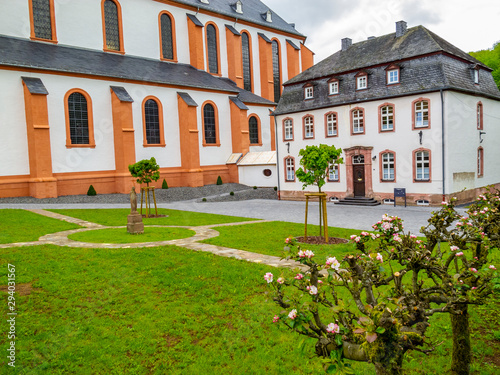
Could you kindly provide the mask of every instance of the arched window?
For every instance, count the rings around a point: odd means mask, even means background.
[[[252,115],[249,119],[249,132],[250,144],[258,144],[260,143],[259,130],[259,123],[257,117],[253,116]]]
[[[170,15],[164,12],[160,16],[160,24],[161,46],[161,53],[162,59],[171,60],[175,60],[175,35],[173,19]]]
[[[394,106],[390,104],[386,103],[388,104],[384,104],[379,107],[379,131],[381,132],[392,131],[394,130]]]
[[[243,77],[244,89],[248,91],[252,91],[252,80],[251,73],[252,75],[251,63],[251,59],[250,40],[249,35],[245,32],[241,33],[242,46],[242,50],[243,72]]]
[[[30,0],[31,31],[31,37],[35,39],[41,39],[49,41],[56,41],[55,33],[55,29],[54,8],[53,0]]]
[[[303,138],[306,139],[313,139],[314,137],[314,117],[311,115],[305,115],[303,119]]]
[[[274,100],[276,103],[280,100],[281,92],[281,81],[280,60],[279,45],[277,41],[273,39],[272,44],[272,57],[273,73],[274,95]]]
[[[478,102],[477,107],[477,129],[479,130],[483,130],[483,106],[481,102]]]
[[[337,112],[330,112],[325,115],[325,123],[326,127],[325,129],[326,137],[334,137],[338,136],[337,116]]]
[[[78,147],[82,146],[87,147],[95,147],[93,127],[92,107],[90,97],[85,91],[77,89],[68,92],[65,96],[66,131],[67,132],[66,141],[66,147]]]
[[[412,117],[413,129],[422,128],[430,128],[430,100],[428,99],[420,98],[413,102],[413,113]]]
[[[164,145],[162,127],[163,129],[163,124],[161,120],[160,106],[157,100],[152,98],[146,98],[143,105],[143,117],[144,121],[145,141],[144,145]]]
[[[105,47],[106,50],[115,51],[122,51],[121,23],[121,19],[120,10],[118,3],[113,0],[105,0],[103,4],[104,15]]]
[[[328,173],[328,181],[331,182],[339,182],[339,165],[337,164],[329,164]]]
[[[204,145],[212,145],[219,146],[218,126],[217,111],[215,106],[210,103],[206,103],[203,107],[203,117],[204,139]]]
[[[206,27],[207,51],[209,73],[215,74],[219,74],[218,48],[218,44],[217,31],[213,24],[208,24]]]
[[[484,149],[481,147],[479,147],[477,151],[477,177],[483,177],[484,173]]]

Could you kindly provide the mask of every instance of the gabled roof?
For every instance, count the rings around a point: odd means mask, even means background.
[[[269,7],[259,0],[243,0],[243,13],[237,13],[233,4],[237,1],[233,0],[209,0],[209,4],[202,3],[200,0],[171,0],[171,1],[182,4],[191,6],[195,9],[201,9],[211,11],[222,15],[249,22],[259,25],[282,31],[294,35],[302,39],[306,37],[296,30],[293,24],[288,23],[271,10],[272,14],[272,22],[267,22],[263,16],[269,9]]]
[[[486,69],[491,70],[490,68],[432,32],[423,26],[417,26],[409,29],[401,36],[396,38],[396,33],[386,35],[353,44],[344,51],[340,50],[285,83],[285,85],[333,75],[345,72],[374,66],[387,63],[387,64],[419,56],[440,52],[448,53],[473,64],[477,64]]]
[[[198,70],[190,65],[115,54],[84,49],[31,41],[10,37],[0,36],[0,66],[8,66],[22,69],[24,68],[50,72],[61,72],[73,74],[81,74],[116,79],[155,83],[180,87],[195,88],[210,90],[223,91],[234,94],[240,92],[234,86],[204,71]]]

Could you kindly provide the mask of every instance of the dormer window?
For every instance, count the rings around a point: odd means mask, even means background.
[[[334,95],[339,94],[339,81],[336,79],[332,79],[334,80],[330,80],[328,84],[329,84],[329,95]]]
[[[237,2],[233,4],[234,9],[237,13],[242,14],[243,14],[243,11],[242,2],[238,0]]]
[[[389,85],[396,84],[400,82],[400,70],[399,66],[393,64],[386,68],[386,81],[387,85]]]
[[[360,72],[362,73],[358,73],[355,77],[356,77],[356,90],[360,90],[367,89],[367,74],[364,72]]]
[[[205,4],[209,4],[209,0],[200,0],[200,2]]]
[[[267,22],[271,23],[272,21],[272,14],[271,10],[268,10],[267,12],[263,14],[263,17],[266,21]]]
[[[304,88],[304,99],[313,99],[314,97],[314,91],[313,86],[308,86]]]
[[[474,76],[474,82],[475,84],[479,84],[479,71],[477,68],[473,70]]]

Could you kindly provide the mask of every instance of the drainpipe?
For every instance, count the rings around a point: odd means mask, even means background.
[[[440,89],[441,103],[441,110],[442,132],[442,192],[443,196],[442,197],[442,201],[445,201],[445,194],[446,196],[445,187],[445,137],[444,139],[445,131],[445,122],[444,101],[444,96],[443,91],[444,90]]]
[[[280,163],[278,147],[278,137],[277,120],[276,116],[273,111],[273,113],[269,114],[274,117],[275,133],[275,141],[276,157],[277,165],[276,163],[277,181],[277,188],[278,200],[281,200],[280,195],[280,178],[279,167]]]

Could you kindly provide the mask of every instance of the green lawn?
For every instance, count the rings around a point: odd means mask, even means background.
[[[283,255],[284,241],[287,237],[291,236],[295,237],[304,235],[304,225],[295,223],[283,222],[265,222],[263,223],[250,224],[215,228],[220,234],[220,236],[203,241],[210,244],[244,250],[268,255],[279,256]],[[319,259],[324,260],[326,256],[338,256],[346,253],[355,251],[355,246],[351,243],[346,244],[332,245],[310,245],[304,244],[301,248],[312,250]],[[351,234],[359,234],[359,230],[348,229],[329,227],[329,236],[349,239]],[[317,236],[319,232],[318,226],[312,225],[308,225],[308,235]]]
[[[182,228],[168,228],[146,227],[144,233],[139,235],[133,235],[128,233],[126,228],[116,228],[102,229],[80,232],[69,235],[68,238],[72,240],[91,243],[115,243],[119,244],[126,243],[137,243],[163,241],[185,238],[194,236],[196,232]]]
[[[164,215],[168,215],[168,217],[158,218],[143,218],[144,225],[164,225],[187,226],[196,226],[236,222],[258,220],[248,218],[210,214],[194,212],[165,209],[158,209],[158,213]],[[122,226],[127,224],[127,216],[130,212],[130,209],[96,209],[92,210],[86,209],[55,209],[47,211],[56,212],[65,215],[96,223],[107,226]]]
[[[2,228],[0,231],[0,243],[7,243],[24,242],[37,241],[41,236],[52,233],[73,229],[80,228],[80,226],[55,219],[50,218],[24,210],[18,209],[0,209],[0,216],[3,222]]]

